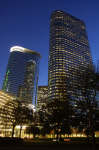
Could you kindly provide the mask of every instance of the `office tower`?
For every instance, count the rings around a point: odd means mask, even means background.
[[[37,109],[38,111],[41,110],[43,111],[43,107],[46,107],[47,102],[48,98],[48,86],[38,86],[37,99]]]
[[[48,94],[49,100],[58,99],[62,100],[66,100],[68,95],[73,99],[77,93],[79,95],[78,98],[79,100],[81,97],[79,88],[80,84],[79,79],[82,73],[89,69],[91,65],[92,68],[92,60],[89,47],[87,34],[86,32],[86,28],[84,22],[69,14],[62,11],[54,11],[51,16],[50,23],[50,42],[49,59],[48,78]]]
[[[36,105],[37,101],[37,93],[38,75],[38,70],[40,58],[40,54],[36,52],[22,47],[16,46],[12,47],[11,47],[10,51],[10,55],[9,59],[6,73],[5,78],[3,83],[3,87],[2,89],[7,92],[19,97],[21,101],[28,103],[28,104],[32,104]]]

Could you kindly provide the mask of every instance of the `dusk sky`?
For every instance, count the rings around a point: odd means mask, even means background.
[[[48,64],[49,42],[49,30],[50,16],[53,10],[62,10],[69,13],[74,16],[84,21],[85,22],[91,51],[92,56],[95,63],[99,60],[99,0],[0,0],[0,88],[2,87],[2,83],[5,74],[9,56],[10,54],[9,49],[10,51],[10,47],[17,45],[20,46],[34,50],[40,53],[42,57],[39,67],[39,85],[47,85],[48,81]]]

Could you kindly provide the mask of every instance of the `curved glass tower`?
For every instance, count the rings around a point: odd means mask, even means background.
[[[56,99],[66,100],[68,94],[73,98],[77,92],[80,93],[79,89],[78,89],[80,84],[79,81],[80,74],[88,69],[90,63],[91,64],[92,64],[92,60],[90,52],[90,50],[88,42],[88,38],[86,32],[86,28],[84,22],[69,14],[62,11],[54,11],[51,16],[50,23],[50,46],[49,55],[48,84],[48,94],[49,100]]]
[[[3,84],[3,90],[16,96],[20,97],[20,99],[24,102],[29,103],[27,104],[32,104],[36,105],[37,101],[37,90],[38,78],[39,68],[40,54],[36,52],[22,47],[16,46],[15,46],[10,49],[10,55],[9,59],[6,73],[5,78]]]

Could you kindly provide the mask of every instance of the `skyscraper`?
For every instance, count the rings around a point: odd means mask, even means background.
[[[43,109],[44,106],[45,108],[47,103],[48,97],[48,86],[38,86],[37,99],[37,107],[38,111]]]
[[[40,54],[36,52],[22,47],[17,46],[11,47],[10,51],[10,55],[9,59],[6,73],[5,78],[3,83],[3,87],[2,89],[6,92],[10,93],[16,96],[21,97],[19,98],[23,100],[21,101],[28,103],[28,104],[32,104],[32,102],[35,106],[37,102],[37,92],[38,76],[39,62],[40,58]]]
[[[72,98],[78,93],[80,95],[79,98],[81,97],[79,89],[80,82],[79,81],[80,76],[82,72],[86,71],[89,67],[90,64],[92,67],[92,60],[89,47],[87,34],[86,33],[86,28],[84,22],[69,14],[62,11],[54,11],[51,16],[50,23],[50,42],[49,59],[48,78],[48,94],[49,100],[55,99],[66,100],[66,99],[68,95]]]

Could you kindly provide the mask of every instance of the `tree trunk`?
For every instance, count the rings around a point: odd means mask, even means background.
[[[12,139],[14,135],[14,133],[15,125],[13,125],[12,132]]]
[[[6,132],[7,134],[6,128],[7,130],[7,123],[5,126],[5,137],[7,136]]]
[[[93,150],[95,150],[95,134],[93,130],[92,136],[92,140]]]
[[[56,137],[57,140],[59,138],[59,134],[57,130]]]
[[[89,139],[89,135],[87,135],[87,141],[88,145],[90,140]]]
[[[21,137],[22,126],[20,126],[20,130],[19,137],[20,139]]]
[[[37,134],[33,134],[35,140],[35,135]]]

